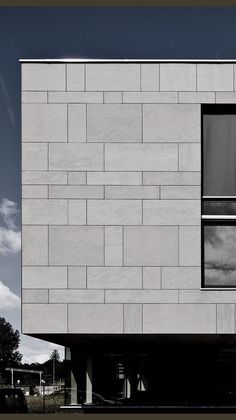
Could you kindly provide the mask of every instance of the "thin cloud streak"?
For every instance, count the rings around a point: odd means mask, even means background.
[[[5,99],[5,103],[7,108],[7,113],[8,111],[9,118],[13,126],[14,125],[15,127],[16,121],[14,110],[12,105],[10,96],[6,85],[3,77],[1,73],[0,74],[0,89]]]

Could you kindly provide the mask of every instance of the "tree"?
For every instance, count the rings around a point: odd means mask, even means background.
[[[60,360],[60,356],[58,350],[55,349],[55,351],[54,349],[50,356],[50,360],[51,360],[55,359],[54,360],[59,362]]]
[[[7,374],[5,371],[5,367],[15,367],[19,366],[20,362],[21,362],[22,356],[17,349],[19,345],[20,339],[20,335],[18,330],[14,330],[11,324],[4,319],[6,318],[0,317],[0,370],[1,376],[6,378]]]

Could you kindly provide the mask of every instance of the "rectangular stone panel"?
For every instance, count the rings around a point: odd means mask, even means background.
[[[48,198],[48,186],[46,185],[22,185],[22,199],[27,199]]]
[[[105,290],[105,302],[108,303],[162,303],[160,304],[167,303],[178,303],[178,290],[115,290],[117,291],[111,290]]]
[[[143,138],[145,142],[165,142],[188,141],[200,141],[200,105],[196,104],[143,104]]]
[[[86,109],[86,105],[84,104],[69,104],[68,107],[68,141],[73,142],[85,142],[86,140]]]
[[[116,186],[125,185],[141,185],[142,183],[142,173],[140,172],[88,172],[87,175],[87,183],[93,185],[118,185]]]
[[[22,63],[22,90],[30,90],[35,91],[46,90],[65,90],[65,64],[61,63],[60,64],[52,63],[54,64],[42,63]]]
[[[197,64],[197,91],[233,91],[233,64],[217,64]]]
[[[49,261],[51,265],[71,265],[84,266],[88,265],[95,266],[99,266],[104,264],[104,230],[102,227],[68,226],[51,226],[49,229]]]
[[[68,267],[68,288],[75,289],[81,289],[86,288],[87,281],[86,278],[86,267],[75,267],[71,266],[73,267]]]
[[[26,199],[22,201],[22,224],[30,224],[34,225],[35,224],[39,225],[54,224],[67,224],[67,202],[64,200],[59,200],[37,199]]]
[[[142,272],[141,268],[137,267],[87,267],[87,285],[88,289],[138,289],[142,287]]]
[[[22,170],[47,170],[48,168],[48,151],[47,144],[39,143],[22,143]]]
[[[22,289],[22,303],[48,303],[48,290],[46,289],[36,289],[38,290],[32,289]]]
[[[22,104],[22,142],[67,142],[67,109],[66,105],[62,104]]]
[[[87,173],[82,171],[78,171],[73,172],[68,172],[68,184],[75,185],[81,185],[86,184]]]
[[[176,144],[105,144],[105,169],[113,171],[176,171],[178,168],[178,152]]]
[[[176,199],[200,199],[201,195],[200,186],[162,186],[161,189],[160,195],[161,199],[167,199],[171,200]]]
[[[90,225],[137,225],[142,224],[142,204],[141,200],[98,200],[100,201],[93,200],[89,200],[87,204],[87,223]]]
[[[160,63],[160,91],[196,91],[196,64],[182,63]]]
[[[57,184],[55,185],[62,184],[67,184],[67,173],[65,172],[40,171],[35,171],[31,170],[33,171],[23,171],[22,174],[22,184]]]
[[[200,226],[180,226],[179,231],[179,266],[200,266],[201,262],[201,242],[200,235],[201,231]]]
[[[45,333],[43,334],[52,333],[67,333],[67,304],[34,304],[22,304],[22,332],[26,334],[29,333]]]
[[[48,288],[48,289],[53,288],[53,289],[60,288],[67,288],[67,267],[40,267],[34,266],[36,267],[22,267],[22,284],[23,288],[39,289]]]
[[[22,226],[22,265],[31,265],[35,266],[40,265],[48,265],[48,226]]]
[[[201,177],[201,176],[200,172],[144,172],[143,177],[143,184],[146,185],[168,185],[172,186],[177,185],[200,185]]]
[[[89,333],[93,334],[98,333],[123,333],[123,304],[68,304],[68,333]]]
[[[30,92],[22,92],[21,98],[21,102],[24,103],[47,103],[47,92],[37,92],[31,91],[33,92],[28,91]]]
[[[179,299],[180,303],[235,303],[236,301],[236,291],[228,290],[180,290]]]
[[[66,104],[67,103],[71,104],[73,103],[77,104],[98,103],[103,103],[103,92],[75,92],[77,91],[58,92],[54,91],[56,92],[49,92],[48,99],[49,103],[62,103]]]
[[[179,92],[179,103],[200,103],[198,104],[207,103],[214,103],[216,102],[215,97],[215,92]]]
[[[162,267],[162,288],[165,289],[201,289],[201,271],[200,267]]]
[[[234,321],[235,311],[234,309],[235,305],[233,304],[217,304],[217,333],[220,334],[234,334],[235,330]]]
[[[67,68],[66,70],[67,72],[67,90],[70,91],[81,91],[85,90],[85,77],[84,79],[85,71],[85,64],[81,63],[68,63],[66,64]]]
[[[201,149],[200,144],[196,143],[190,144],[185,143],[181,143],[180,145],[179,143],[179,170],[182,171],[200,171],[201,169]]]
[[[177,92],[124,92],[123,95],[123,103],[147,103],[151,104],[152,103],[177,103],[178,101],[178,97]]]
[[[106,186],[105,189],[105,198],[108,199],[158,199],[159,197],[159,189],[158,187],[146,186]]]
[[[133,91],[140,90],[140,64],[110,63],[96,64],[92,64],[86,64],[86,89],[89,91],[95,91],[99,90],[106,91],[121,91],[128,90]]]
[[[68,224],[75,225],[86,225],[86,200],[68,200]]]
[[[163,265],[172,266],[178,265],[178,227],[174,226],[170,227],[164,226],[136,226],[132,227],[124,227],[124,265],[131,266],[159,266]]]
[[[80,303],[84,304],[89,303],[104,303],[104,292],[101,290],[88,290],[63,289],[59,290],[49,290],[49,303]]]
[[[155,63],[148,63],[144,64],[141,64],[141,90],[144,91],[155,91],[159,90],[159,64]]]
[[[143,332],[150,334],[190,334],[188,333],[197,334],[216,334],[216,309],[215,305],[209,304],[163,304],[159,305],[151,304],[143,306]]]
[[[104,92],[104,103],[122,103],[122,92]]]
[[[49,164],[50,170],[86,171],[87,170],[103,170],[103,144],[98,144],[69,143],[65,144],[53,144],[49,145]]]
[[[105,265],[110,266],[119,266],[123,265],[123,230],[122,226],[105,226]]]
[[[80,185],[82,186],[77,185],[57,186],[53,185],[55,186],[49,186],[49,198],[54,198],[52,199],[59,198],[77,198],[81,199],[90,198],[104,198],[104,187],[102,186],[88,186]]]
[[[227,104],[232,103],[236,103],[236,92],[216,92],[216,103],[225,103]]]
[[[200,204],[200,200],[143,200],[143,224],[146,225],[195,225],[200,224],[201,220]]]
[[[142,305],[140,304],[125,304],[124,307],[124,333],[132,334],[133,333],[142,333]]]
[[[161,285],[161,268],[159,267],[143,267],[143,289],[160,289]]]
[[[141,142],[141,106],[136,104],[132,105],[116,104],[105,104],[101,105],[87,105],[87,141],[96,142]]]

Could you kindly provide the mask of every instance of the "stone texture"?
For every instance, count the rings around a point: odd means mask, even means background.
[[[200,226],[181,226],[179,229],[179,266],[200,266],[201,254]]]
[[[142,183],[142,173],[140,172],[88,172],[87,177],[87,183],[93,185],[118,185],[116,186],[125,185],[141,185]]]
[[[48,303],[48,290],[46,289],[22,289],[22,303]]]
[[[177,148],[177,144],[163,144],[105,144],[105,169],[113,171],[176,171],[178,165]]]
[[[67,90],[70,91],[83,91],[85,87],[84,72],[85,74],[85,65],[81,63],[71,63],[66,65],[67,67]]]
[[[201,271],[200,267],[162,267],[162,289],[199,289],[201,288]]]
[[[68,200],[68,224],[75,225],[85,225],[86,223],[86,200]]]
[[[162,303],[160,304],[167,303],[178,303],[178,290],[114,290],[105,290],[105,302],[108,303]]]
[[[179,299],[180,303],[234,303],[236,300],[236,291],[228,290],[210,290],[212,291],[206,290],[180,290],[179,295]]]
[[[49,225],[60,224],[67,224],[67,204],[65,200],[59,200],[37,199],[25,199],[22,203],[22,220],[23,224],[33,225],[37,224],[38,225],[44,225],[51,224]]]
[[[22,332],[26,334],[34,332],[35,333],[67,333],[67,304],[33,304],[22,304],[22,321],[23,319],[22,328]]]
[[[124,92],[123,95],[123,103],[147,103],[151,104],[152,103],[160,103],[158,104],[167,103],[177,103],[178,99],[177,92]]]
[[[178,228],[174,226],[170,227],[162,226],[137,226],[131,227],[124,227],[124,264],[129,266],[160,266],[162,265],[173,266],[178,264]]]
[[[48,198],[48,186],[46,185],[22,185],[22,199],[27,199]]]
[[[99,170],[103,170],[103,146],[100,144],[91,144],[70,143],[66,144],[51,144],[49,147],[49,164],[50,170],[65,170],[74,171]]]
[[[146,289],[160,289],[161,283],[161,268],[159,267],[143,267],[143,288]]]
[[[122,103],[122,92],[104,92],[104,103]]]
[[[99,333],[123,333],[123,304],[68,304],[68,329],[69,333],[87,333],[88,331],[92,334]]]
[[[143,200],[143,224],[146,225],[195,225],[200,224],[201,220],[200,207],[200,200],[196,201],[196,200]]]
[[[142,273],[141,268],[135,267],[87,267],[87,288],[90,289],[140,289],[142,285]]]
[[[42,91],[53,90],[65,90],[65,64],[59,63],[61,64],[33,63],[22,63],[22,90],[28,90],[37,91],[44,90]]]
[[[179,170],[182,171],[200,171],[201,167],[201,153],[200,144],[196,143],[190,144],[185,143],[181,143],[180,145],[179,143]]]
[[[66,186],[49,186],[49,198],[81,198],[79,199],[86,198],[96,198],[101,199],[99,198],[104,198],[104,190],[102,186],[90,186],[68,185]]]
[[[201,176],[200,172],[144,172],[143,177],[143,184],[146,185],[168,185],[172,186],[177,185],[184,185],[182,186],[191,185],[200,185],[201,177]]]
[[[105,265],[110,266],[121,266],[123,263],[123,230],[121,226],[106,226],[105,229]]]
[[[146,186],[106,186],[105,189],[105,199],[158,199],[159,197],[159,189],[158,187]]]
[[[135,91],[140,90],[140,64],[103,63],[102,65],[98,64],[86,64],[86,89],[89,91],[95,91],[99,90],[106,91],[122,91],[126,90]]]
[[[86,184],[86,180],[87,176],[86,172],[81,172],[83,171],[78,172],[74,171],[76,172],[68,172],[68,184],[75,185],[81,185]]]
[[[155,91],[159,90],[159,64],[154,63],[154,64],[149,63],[147,64],[141,64],[141,90],[144,91]]]
[[[103,303],[104,301],[104,292],[101,290],[89,290],[62,289],[58,290],[49,290],[49,302],[52,303],[80,303],[84,304],[89,303]]]
[[[103,103],[103,92],[82,92],[70,91],[72,92],[66,91],[68,92],[49,92],[48,99],[49,103],[61,103],[65,104],[67,103],[71,104],[73,103],[77,104],[98,103]]]
[[[197,91],[233,91],[233,64],[197,64]]]
[[[145,142],[155,142],[192,141],[199,141],[200,137],[200,105],[196,104],[143,104],[143,138]]]
[[[49,259],[50,265],[68,265],[87,266],[85,265],[98,266],[103,265],[104,261],[104,232],[102,227],[68,226],[51,226],[49,229]]]
[[[124,307],[124,333],[132,334],[133,333],[142,333],[142,305],[140,304],[125,304]]]
[[[196,91],[196,64],[182,63],[160,63],[160,90],[165,91]]]
[[[39,143],[22,143],[22,170],[47,170],[48,166],[48,153],[47,144]]]
[[[166,304],[156,305],[152,304],[148,305],[144,304],[143,307],[143,332],[151,334],[186,334],[190,333],[195,334],[207,333],[212,334],[216,333],[216,310],[215,305],[209,304],[183,304],[185,305],[177,304]]]
[[[23,288],[38,289],[43,289],[48,288],[46,289],[67,288],[67,267],[39,267],[35,266],[33,267],[22,267],[22,284]]]
[[[216,103],[225,103],[227,104],[232,103],[236,103],[236,92],[216,92]]]
[[[67,184],[67,173],[65,172],[40,171],[35,171],[31,170],[33,171],[23,171],[22,174],[22,184],[57,184],[55,185],[62,184]]]
[[[68,107],[68,141],[73,142],[85,142],[86,140],[86,105],[82,104],[69,104]]]
[[[68,288],[71,289],[82,289],[86,288],[87,281],[86,278],[86,267],[75,267],[71,266],[73,267],[68,267]]]
[[[87,141],[96,142],[141,142],[141,106],[136,104],[132,105],[124,104],[106,104],[98,105],[92,104],[87,106]]]
[[[215,92],[179,92],[179,103],[200,103],[198,104],[207,103],[215,103],[216,101],[215,96]]]
[[[30,265],[34,266],[41,265],[48,265],[48,226],[22,226],[22,265]]]
[[[220,334],[233,334],[235,333],[234,320],[234,315],[235,313],[234,308],[235,304],[217,304],[217,333]]]
[[[200,186],[162,186],[160,192],[160,198],[163,199],[173,200],[174,199],[196,199],[200,200],[201,196]]]
[[[93,200],[89,200],[87,204],[87,220],[89,225],[138,225],[142,223],[142,202],[139,200],[101,200],[97,201]]]
[[[22,94],[21,99],[22,103],[47,103],[47,92],[36,92],[32,91],[34,92],[22,92]]]
[[[62,104],[22,104],[22,137],[24,142],[67,142],[67,112],[66,105]]]

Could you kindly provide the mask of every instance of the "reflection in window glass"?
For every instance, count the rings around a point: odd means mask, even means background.
[[[236,287],[236,225],[216,225],[210,224],[204,226],[204,253],[205,285],[206,287],[215,286],[229,286]]]
[[[224,201],[219,202],[215,201],[204,201],[203,205],[204,209],[204,214],[207,215],[236,215],[236,202]]]

